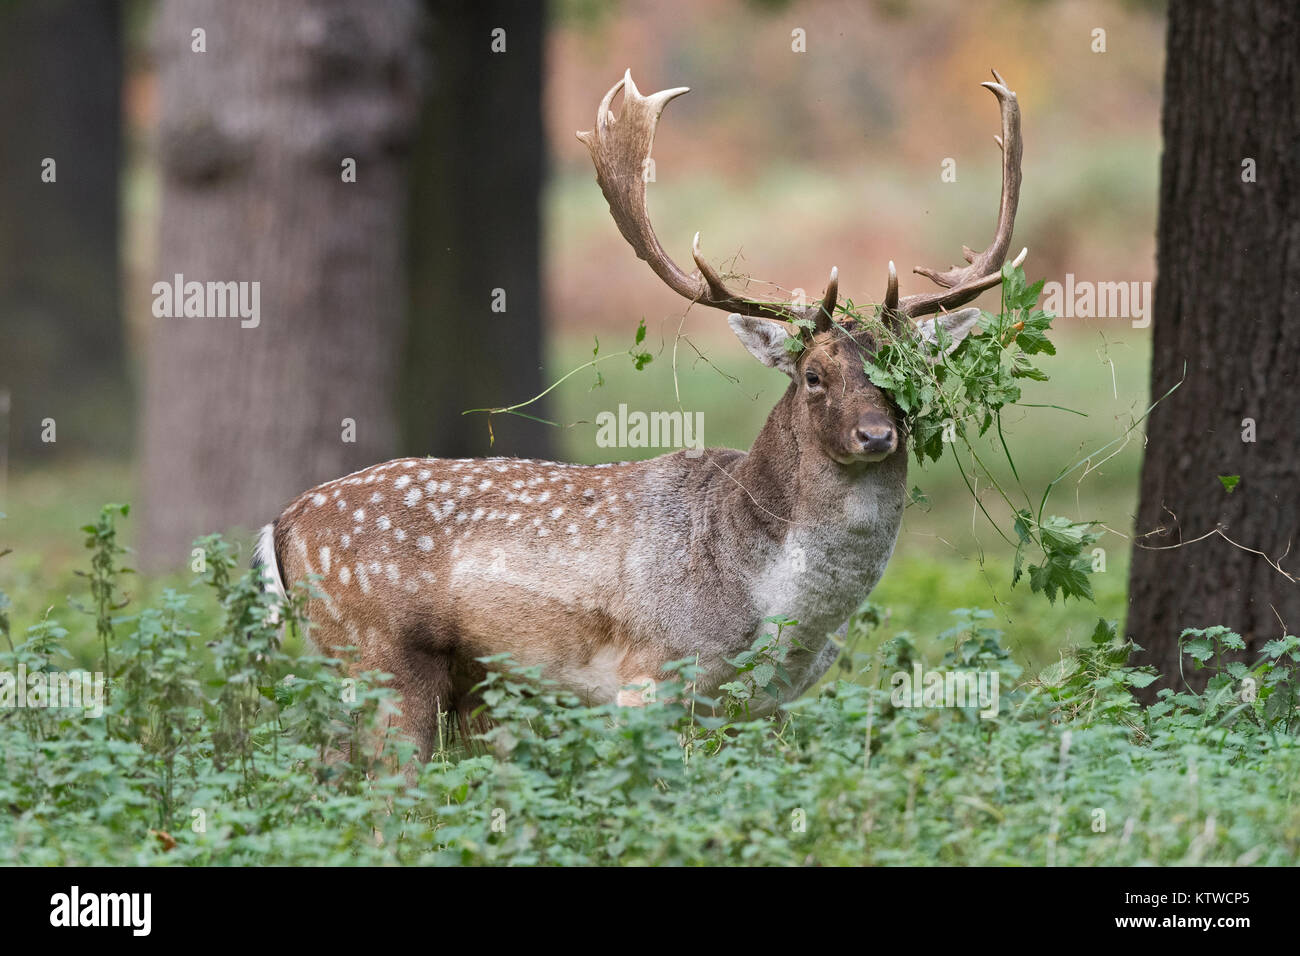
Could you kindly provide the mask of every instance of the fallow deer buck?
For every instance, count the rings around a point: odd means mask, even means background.
[[[406,458],[382,463],[307,491],[261,532],[256,554],[271,587],[283,596],[285,583],[319,574],[319,596],[308,605],[313,641],[321,648],[355,647],[354,667],[389,672],[403,699],[400,727],[429,755],[440,709],[466,717],[485,669],[475,659],[505,652],[592,701],[633,704],[666,662],[699,655],[698,691],[710,695],[735,672],[725,659],[751,647],[772,614],[793,618],[799,644],[787,665],[798,696],[833,664],[838,646],[830,637],[878,582],[895,546],[905,502],[906,438],[891,398],[867,380],[862,357],[877,348],[879,326],[851,319],[836,322],[837,272],[833,269],[822,301],[805,310],[747,298],[727,286],[694,245],[695,272],[687,274],[663,251],[647,216],[644,170],[661,112],[685,87],[642,96],[628,72],[601,101],[593,131],[577,134],[591,152],[600,186],[623,238],[667,285],[692,303],[724,310],[737,337],[754,356],[792,379],[748,452],[712,448],[697,458],[681,452],[639,462],[586,466],[507,458],[460,460]],[[950,312],[998,283],[1011,238],[1021,179],[1020,119],[1016,96],[997,73],[987,83],[1001,110],[1002,188],[995,237],[982,253],[964,249],[968,265],[943,272],[916,268],[942,288],[900,298],[892,261],[880,319],[894,330],[935,342],[937,325],[947,330],[953,348],[976,326],[978,308]],[[796,355],[785,346],[790,335],[803,335],[806,347]],[[609,110],[621,89],[621,116]],[[812,331],[791,323],[811,319]]]

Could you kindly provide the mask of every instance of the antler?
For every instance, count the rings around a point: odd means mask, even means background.
[[[995,235],[989,246],[978,254],[963,245],[963,256],[970,265],[960,268],[954,266],[944,273],[918,266],[913,270],[944,287],[943,291],[910,295],[899,300],[896,269],[893,262],[889,262],[889,277],[883,312],[887,319],[905,316],[914,318],[963,305],[1001,281],[1001,268],[1009,249],[1020,192],[1022,145],[1020,130],[1020,113],[1015,92],[1009,89],[998,72],[992,70],[996,82],[981,83],[996,96],[1000,104],[1002,135],[994,137],[1003,153],[1001,198]],[[1012,263],[1017,266],[1023,262],[1028,252],[1024,248]]]
[[[690,88],[674,88],[643,97],[634,83],[629,68],[624,77],[609,90],[599,106],[594,130],[576,134],[591,152],[599,184],[619,230],[635,252],[674,291],[693,302],[731,312],[783,320],[812,319],[818,332],[830,329],[838,292],[838,272],[833,267],[822,302],[801,311],[783,303],[755,301],[741,296],[729,288],[702,256],[697,232],[691,249],[698,272],[687,274],[667,255],[653,231],[646,207],[645,164],[651,150],[658,120],[666,104]],[[609,108],[620,88],[624,94],[621,116],[615,118]]]

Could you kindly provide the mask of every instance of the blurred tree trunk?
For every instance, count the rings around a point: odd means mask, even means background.
[[[54,452],[123,454],[130,437],[129,400],[118,279],[118,186],[121,163],[122,16],[116,0],[24,0],[0,5],[0,223],[0,389],[11,392],[12,411],[10,432],[15,463],[40,461]],[[55,419],[57,441],[42,443],[42,419]],[[41,180],[46,158],[53,160],[53,183]]]
[[[403,445],[410,453],[462,457],[496,453],[544,458],[551,454],[551,427],[519,418],[497,416],[491,421],[496,443],[490,446],[486,416],[461,416],[465,409],[512,404],[541,392],[542,307],[540,273],[540,202],[544,153],[541,108],[544,3],[501,0],[428,0],[433,26],[434,87],[425,109],[413,180],[412,222],[412,300],[402,388]],[[493,30],[503,29],[504,52],[493,52]],[[493,312],[494,290],[503,289],[505,312]],[[524,411],[545,416],[543,403]]]
[[[152,318],[144,414],[141,565],[172,568],[187,560],[194,535],[233,526],[254,527],[275,517],[288,498],[314,484],[391,456],[397,436],[393,391],[407,291],[404,209],[408,198],[407,158],[418,118],[423,62],[420,7],[416,0],[387,0],[360,5],[343,0],[268,0],[254,4],[217,0],[162,0],[156,25],[162,183],[159,281],[260,282],[260,325],[244,328],[239,318]],[[343,160],[356,160],[356,182],[343,181]],[[205,30],[206,52],[193,52],[195,29]],[[355,439],[349,442],[344,420],[355,421]]]
[[[1156,665],[1167,679],[1151,686],[1180,686],[1178,638],[1182,628],[1223,624],[1243,634],[1252,650],[1284,632],[1300,631],[1300,586],[1272,568],[1263,556],[1234,546],[1216,535],[1164,551],[1219,528],[1236,543],[1269,556],[1295,573],[1300,539],[1300,416],[1296,412],[1300,370],[1300,9],[1293,0],[1217,0],[1169,6],[1152,380],[1153,398],[1162,395],[1186,374],[1186,382],[1151,414],[1142,476],[1127,633],[1146,649],[1140,661]],[[1229,495],[1218,477],[1234,475],[1241,481]]]

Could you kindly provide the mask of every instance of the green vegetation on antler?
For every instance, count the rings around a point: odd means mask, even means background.
[[[936,340],[929,344],[912,335],[896,335],[881,323],[882,342],[875,354],[863,362],[870,381],[889,393],[901,411],[917,462],[938,461],[949,447],[967,489],[998,534],[1014,549],[1013,585],[1028,571],[1031,590],[1044,593],[1053,604],[1057,596],[1093,599],[1091,546],[1101,537],[1098,523],[1043,514],[1052,481],[1036,507],[1021,479],[1002,427],[1003,410],[1020,404],[1022,381],[1048,381],[1048,377],[1033,361],[1038,354],[1054,355],[1056,351],[1048,336],[1055,314],[1036,307],[1044,280],[1028,285],[1022,268],[1005,265],[1002,271],[1002,304],[999,313],[982,312],[978,330],[954,347],[946,330],[936,324]],[[1014,515],[1011,529],[1004,528],[989,513],[977,493],[973,477],[996,492]],[[1012,478],[1011,490],[985,460],[990,450],[976,444],[992,430],[996,438],[993,454],[1003,457]],[[848,304],[843,311],[860,322],[872,320]],[[1078,464],[1064,470],[1056,480],[1073,470]],[[1084,414],[1052,405],[1059,411]],[[1030,554],[1037,558],[1025,568]]]

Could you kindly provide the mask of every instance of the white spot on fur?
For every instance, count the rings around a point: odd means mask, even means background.
[[[418,488],[412,488],[404,495],[404,502],[407,507],[412,507],[420,501],[422,497],[422,491]]]
[[[312,503],[317,507],[323,506],[327,499],[323,494],[317,493],[312,496]]]
[[[386,516],[382,516],[377,519],[377,526],[384,531],[388,530],[391,526],[391,520]]]
[[[416,545],[421,551],[430,552],[433,547],[433,543],[431,537],[423,535],[416,539]]]
[[[345,565],[339,567],[339,581],[346,587],[350,582],[352,577],[350,568]]]

